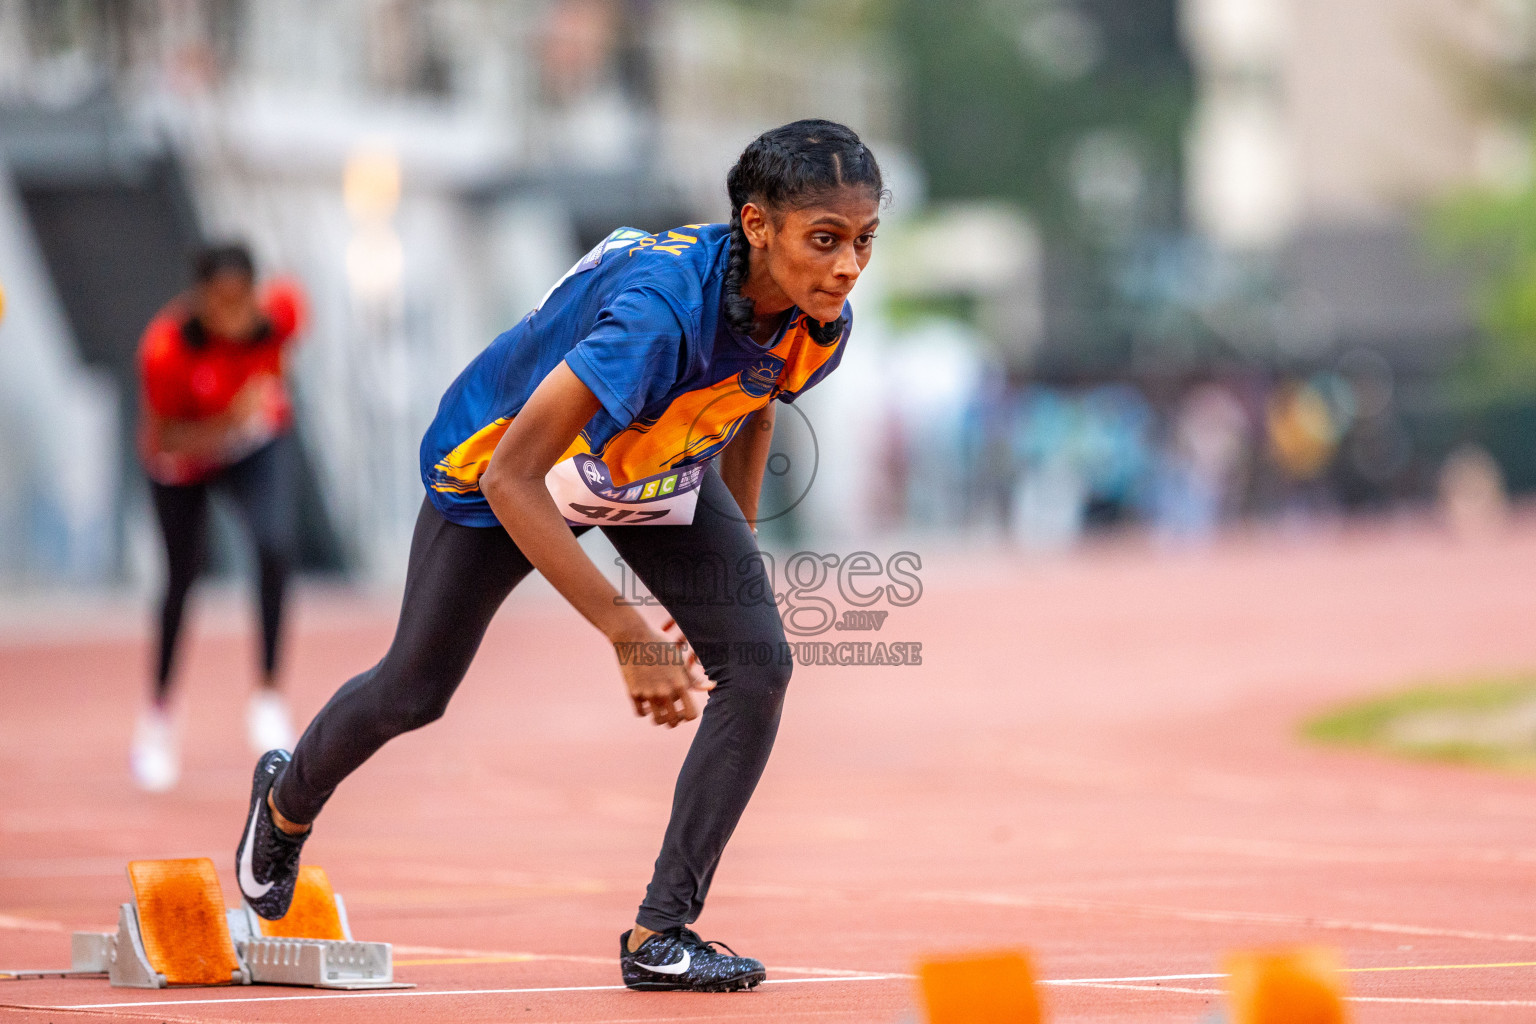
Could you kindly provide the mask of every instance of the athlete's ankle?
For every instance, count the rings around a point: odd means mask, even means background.
[[[652,937],[660,933],[649,929],[636,923],[630,933],[627,945],[629,952],[635,952],[647,941]]]
[[[269,789],[266,796],[266,801],[274,823],[280,831],[287,835],[297,837],[307,833],[312,829],[312,824],[302,824],[293,822],[287,818],[276,808],[271,789]]]

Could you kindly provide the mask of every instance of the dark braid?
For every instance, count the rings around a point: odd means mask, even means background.
[[[755,326],[754,305],[752,300],[743,296],[739,290],[748,277],[750,245],[743,231],[739,206],[733,206],[730,222],[731,238],[727,261],[723,300],[726,320],[732,329],[742,334],[751,334]]]
[[[829,120],[812,119],[798,121],[763,133],[748,146],[727,176],[727,191],[731,206],[731,240],[724,287],[724,304],[727,323],[739,333],[750,334],[755,326],[753,301],[740,293],[750,271],[750,246],[741,224],[741,208],[750,201],[777,212],[809,206],[846,186],[868,186],[878,199],[886,198],[881,173],[874,156],[851,129]],[[809,321],[811,334],[819,344],[832,344],[841,334],[845,325],[843,317],[826,324]]]

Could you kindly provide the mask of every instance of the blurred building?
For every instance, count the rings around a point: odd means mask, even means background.
[[[724,174],[742,146],[763,127],[802,115],[842,118],[874,142],[893,137],[890,73],[868,41],[829,23],[807,32],[802,17],[698,0],[262,0],[0,0],[0,276],[10,300],[0,344],[0,579],[140,579],[157,570],[143,488],[132,461],[133,351],[148,316],[187,283],[186,254],[200,238],[247,238],[265,267],[295,272],[313,296],[313,323],[296,359],[296,395],[309,475],[304,517],[308,562],[390,575],[402,566],[420,492],[415,449],[443,389],[474,353],[523,314],[585,249],[621,223],[652,229],[725,215]]]
[[[1473,71],[1478,62],[1508,57],[1518,5],[1488,0],[1183,0],[1183,26],[1198,78],[1197,109],[1188,144],[1188,204],[1195,227],[1224,254],[1270,272],[1276,313],[1268,322],[1226,325],[1233,342],[1292,361],[1318,363],[1360,346],[1378,351],[1399,368],[1442,369],[1472,336],[1461,279],[1425,254],[1420,217],[1428,205],[1454,189],[1520,174],[1527,145],[1479,101]]]
[[[1446,378],[1479,339],[1468,302],[1469,280],[1447,256],[1433,253],[1425,216],[1461,189],[1528,178],[1529,134],[1510,130],[1488,100],[1488,66],[1528,67],[1526,0],[1181,0],[1175,5],[1085,0],[983,5],[962,0],[952,5],[895,4],[916,27],[905,40],[915,78],[930,89],[910,109],[935,114],[913,128],[938,199],[1005,197],[1017,202],[1021,229],[993,210],[991,228],[1029,244],[954,245],[959,252],[1024,250],[1023,271],[990,295],[969,285],[986,277],[938,245],[929,250],[953,275],[913,262],[894,278],[904,300],[949,288],[948,312],[973,328],[966,373],[936,371],[935,353],[967,351],[929,330],[920,380],[966,380],[964,427],[951,430],[943,402],[891,446],[889,478],[905,482],[907,519],[943,519],[927,481],[948,469],[947,492],[962,494],[968,524],[997,523],[1025,546],[1063,547],[1097,524],[1149,522],[1173,540],[1198,539],[1234,515],[1315,516],[1431,498],[1440,463],[1457,442],[1475,438],[1492,450],[1513,486],[1536,487],[1524,406],[1481,418],[1447,400]],[[936,216],[934,236],[957,241],[961,227]],[[950,49],[926,49],[924,40],[949,34]],[[1024,315],[1000,316],[999,296]]]

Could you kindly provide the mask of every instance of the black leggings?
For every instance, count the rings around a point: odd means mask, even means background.
[[[258,602],[261,626],[263,683],[274,684],[282,621],[282,610],[294,549],[295,491],[291,466],[291,439],[284,435],[206,480],[190,485],[166,485],[151,481],[153,500],[166,548],[168,567],[166,587],[161,604],[160,637],[154,695],[162,703],[167,697],[186,602],[191,586],[206,564],[207,508],[210,489],[229,497],[253,538],[258,562]]]
[[[693,525],[609,528],[604,531],[635,574],[678,621],[714,684],[677,783],[669,826],[637,922],[658,932],[697,919],[720,856],[758,782],[772,748],[791,671],[771,584],[753,537],[723,481],[712,470],[706,473]],[[273,795],[283,815],[297,822],[313,821],[338,784],[391,738],[439,719],[469,666],[493,616],[512,588],[533,569],[503,528],[470,528],[448,522],[425,501],[414,531],[401,614],[393,642],[382,662],[344,684],[306,729]]]

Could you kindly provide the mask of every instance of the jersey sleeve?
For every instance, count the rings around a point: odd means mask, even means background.
[[[139,365],[142,392],[147,407],[161,417],[178,418],[186,415],[189,370],[180,345],[180,324],[172,317],[163,313],[155,318],[146,329],[140,344]]]
[[[676,382],[688,331],[687,323],[668,295],[655,288],[641,287],[619,293],[602,312],[590,332],[566,354],[565,361],[601,402],[604,412],[621,428],[634,421],[650,402],[665,395]]]
[[[791,404],[799,397],[812,388],[837,368],[852,332],[852,307],[845,304],[843,315],[845,322],[842,333],[834,343],[832,351],[817,369],[813,371],[803,384],[793,390],[783,389],[777,395],[778,400]]]
[[[286,345],[305,328],[308,318],[307,302],[303,289],[294,278],[279,278],[272,281],[266,286],[262,301],[262,311],[271,323],[277,342],[281,345]]]

